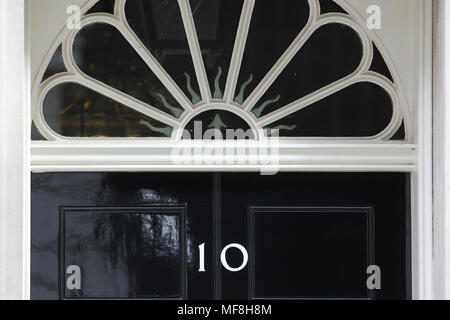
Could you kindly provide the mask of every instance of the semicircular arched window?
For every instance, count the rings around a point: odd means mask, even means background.
[[[34,95],[34,137],[49,140],[71,139],[134,138],[180,139],[182,130],[194,133],[198,121],[202,131],[212,128],[224,132],[229,129],[251,129],[250,139],[263,139],[276,130],[281,138],[354,139],[380,141],[408,139],[407,108],[395,69],[377,43],[375,34],[344,8],[345,1],[321,0],[125,0],[99,0],[82,15],[80,29],[65,30],[45,62]]]

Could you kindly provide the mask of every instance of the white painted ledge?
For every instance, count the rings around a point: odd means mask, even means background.
[[[373,171],[384,171],[411,172],[416,170],[416,146],[407,144],[303,144],[284,141],[270,148],[260,143],[240,143],[214,142],[214,149],[223,151],[212,153],[214,158],[209,157],[207,144],[194,145],[200,152],[196,153],[191,148],[193,144],[189,142],[181,142],[176,145],[178,149],[177,153],[186,156],[181,163],[174,155],[173,143],[155,141],[150,144],[135,142],[62,142],[33,142],[31,150],[32,172],[87,171],[259,171],[264,164],[271,164],[279,167],[279,171],[334,171],[338,172]]]

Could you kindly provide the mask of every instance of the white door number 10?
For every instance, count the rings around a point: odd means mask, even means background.
[[[238,272],[242,270],[247,266],[248,260],[248,253],[246,249],[242,245],[233,243],[228,245],[222,250],[220,258],[221,258],[221,262],[225,269],[226,269],[232,272]],[[229,249],[230,249],[233,248],[238,249],[241,253],[243,257],[243,259],[242,263],[239,267],[235,268],[231,267],[228,263],[226,256]],[[205,243],[199,245],[199,272],[206,272],[205,265]]]

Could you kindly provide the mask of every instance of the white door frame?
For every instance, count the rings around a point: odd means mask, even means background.
[[[43,158],[39,158],[39,146],[33,149],[33,161],[30,155],[30,104],[29,49],[27,45],[26,0],[0,1],[0,10],[2,27],[0,31],[1,64],[0,111],[0,140],[1,144],[0,183],[0,299],[30,299],[30,182],[31,160],[36,171],[45,170],[55,164],[44,163],[49,159],[45,150]],[[407,155],[403,156],[415,158],[417,164],[406,170],[412,172],[412,233],[413,299],[450,298],[448,280],[450,242],[441,241],[447,236],[442,225],[435,225],[437,232],[433,234],[432,195],[432,85],[432,3],[428,0],[414,0],[423,3],[423,32],[418,40],[425,45],[420,57],[421,65],[419,113],[417,148],[410,148]],[[395,164],[398,154],[388,159],[386,166],[372,159],[364,151],[359,154],[364,161],[361,171],[396,171]],[[296,166],[297,170],[322,171],[349,171],[349,167],[325,164],[314,167],[312,161],[303,166]],[[450,36],[449,22],[444,19],[446,28],[435,42],[438,58],[442,56],[442,49],[438,45]],[[435,210],[439,209],[439,214],[435,213],[435,223],[445,219],[445,207],[435,202]],[[350,145],[336,147],[344,149],[338,153],[357,152]],[[436,77],[443,88],[450,85],[449,76],[443,79]],[[445,0],[440,0],[436,3],[450,13],[449,6],[444,5]],[[61,170],[67,170],[77,165],[66,158],[70,164]],[[316,147],[303,146],[311,153],[317,152]],[[445,58],[450,50],[445,48]],[[114,144],[103,146],[115,148]],[[389,154],[389,150],[385,150],[382,154]],[[437,70],[446,70],[437,66]]]
[[[29,203],[30,183],[30,90],[28,72],[28,58],[26,44],[27,27],[25,21],[26,6],[23,0],[15,0],[13,1],[0,1],[0,165],[0,299],[29,299],[30,283],[30,207]]]
[[[433,210],[434,214],[434,245],[433,249],[434,255],[434,291],[435,297],[439,298],[450,299],[450,177],[449,173],[450,167],[450,73],[450,1],[440,0],[434,2],[433,15],[434,13],[433,29],[435,41],[433,47],[433,124],[433,197],[434,206]]]

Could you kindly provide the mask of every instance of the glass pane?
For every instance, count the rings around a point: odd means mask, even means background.
[[[362,54],[362,46],[360,38],[354,30],[347,26],[342,24],[333,23],[323,26],[316,31],[287,66],[269,89],[263,96],[252,111],[257,117],[265,115],[277,109],[305,96],[350,74],[355,71],[361,62]]]
[[[370,70],[380,74],[384,76],[390,80],[390,81],[394,82],[393,78],[385,61],[377,47],[374,44],[373,49],[374,49],[373,56],[372,64],[370,68]]]
[[[183,91],[190,100],[195,104],[200,102],[199,89],[183,23],[179,6],[177,0],[134,0],[126,2],[126,14],[129,25],[152,54],[164,68]]]
[[[193,119],[186,125],[185,130],[190,135],[183,137],[185,138],[210,140],[215,139],[240,140],[254,139],[254,134],[247,123],[243,119],[231,112],[220,110],[210,110],[202,113]]]
[[[347,14],[347,12],[333,0],[319,0],[320,7],[321,11],[320,9],[321,14],[332,13],[342,13]]]
[[[195,0],[190,0],[196,28],[201,47],[206,70],[212,94],[214,99],[222,99],[224,91],[238,27],[243,4],[243,0],[217,0],[213,1]]]
[[[256,87],[263,78],[287,49],[306,24],[309,16],[309,8],[307,0],[294,1],[290,0],[279,0],[275,1],[256,1],[250,27],[242,64],[235,95],[235,102],[242,103]]]
[[[376,135],[385,129],[391,120],[392,114],[392,102],[390,97],[384,89],[374,84],[365,82],[355,84],[292,114],[268,126],[268,128],[280,130],[280,136],[295,137],[364,137]]]
[[[59,73],[66,72],[67,70],[65,66],[62,54],[62,46],[60,45],[56,50],[46,70],[42,79],[43,82],[52,76],[55,75]]]
[[[182,108],[140,57],[123,37],[117,29],[109,25],[101,23],[88,25],[79,32],[75,39],[74,46],[74,53],[76,62],[83,72],[90,76],[103,82],[108,85],[159,109],[178,118],[183,112]]]
[[[391,140],[398,141],[405,140],[406,134],[406,130],[405,126],[404,121],[403,121],[400,127],[396,133],[391,139]]]
[[[180,232],[180,216],[151,213],[115,212],[64,212],[64,271],[70,266],[78,266],[81,270],[81,285],[76,289],[65,287],[65,298],[181,298],[181,274],[182,258]]]
[[[172,132],[173,128],[137,112],[132,109],[114,101],[87,88],[76,84],[62,84],[52,89],[47,95],[44,101],[44,117],[51,128],[58,134],[68,137],[170,137]]]
[[[43,136],[39,131],[34,122],[33,120],[31,127],[31,140],[36,141],[42,141],[46,140]]]
[[[87,13],[87,14],[96,13],[107,13],[114,14],[114,12],[115,0],[99,0]]]

